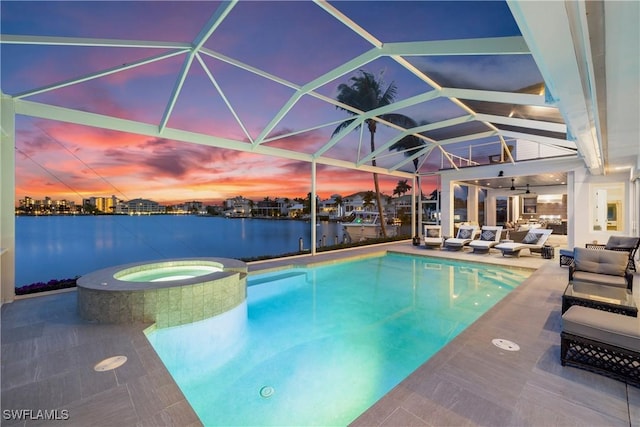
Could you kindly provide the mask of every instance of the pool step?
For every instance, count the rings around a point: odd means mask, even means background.
[[[307,276],[306,272],[300,271],[296,271],[252,279],[248,280],[248,301],[251,303],[270,298],[301,288],[307,285]]]
[[[306,276],[306,272],[298,271],[289,272],[273,275],[268,275],[264,277],[261,277],[253,279],[249,276],[248,285],[250,287],[260,285],[266,283],[278,281],[288,279],[293,277]]]

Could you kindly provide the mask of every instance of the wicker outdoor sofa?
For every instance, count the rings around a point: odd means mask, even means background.
[[[569,281],[576,281],[600,284],[633,290],[633,274],[627,269],[627,256],[625,253],[611,250],[598,250],[583,248],[574,248],[574,261],[569,268]]]
[[[563,327],[561,334],[561,364],[572,366],[587,370],[613,378],[640,388],[640,317],[633,317],[582,306],[573,305],[562,315]]]

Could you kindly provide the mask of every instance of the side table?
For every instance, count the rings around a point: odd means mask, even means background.
[[[569,249],[560,249],[559,252],[560,255],[559,260],[559,264],[561,267],[564,266],[569,266],[573,264],[574,258],[574,251]]]
[[[638,317],[638,309],[635,303],[632,293],[627,289],[620,288],[604,285],[580,282],[569,282],[562,297],[562,314],[572,305],[579,305],[633,317]]]

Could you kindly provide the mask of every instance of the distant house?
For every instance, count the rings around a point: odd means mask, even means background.
[[[366,192],[359,192],[343,197],[343,203],[345,215],[349,215],[352,211],[357,211],[374,210],[376,201],[372,199],[372,205],[367,207],[365,210],[365,198]]]
[[[261,201],[258,201],[254,206],[252,210],[253,216],[268,217],[277,217],[281,216],[281,203],[277,200],[265,200]]]
[[[252,209],[253,201],[240,196],[225,200],[224,205],[224,215],[228,217],[250,217],[252,214]]]
[[[343,216],[343,211],[344,201],[340,204],[337,203],[337,198],[342,196],[335,194],[328,199],[322,200],[318,203],[318,215],[328,217],[331,219],[339,218]]]
[[[291,218],[297,218],[302,216],[304,212],[304,205],[300,203],[295,203],[288,208],[288,216]]]

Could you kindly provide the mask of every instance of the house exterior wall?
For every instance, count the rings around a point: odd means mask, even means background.
[[[595,241],[605,243],[611,235],[637,235],[636,228],[638,207],[633,205],[634,195],[634,188],[637,184],[631,181],[627,173],[593,176],[589,174],[585,168],[578,168],[573,170],[573,190],[572,195],[573,208],[571,212],[575,233],[572,239],[568,242],[570,247],[575,246],[583,247],[587,243]],[[622,229],[615,231],[604,229],[594,230],[593,223],[594,219],[592,213],[594,206],[594,190],[600,184],[622,184],[622,194],[615,196],[621,198],[623,202],[622,210],[619,214],[623,225]]]

